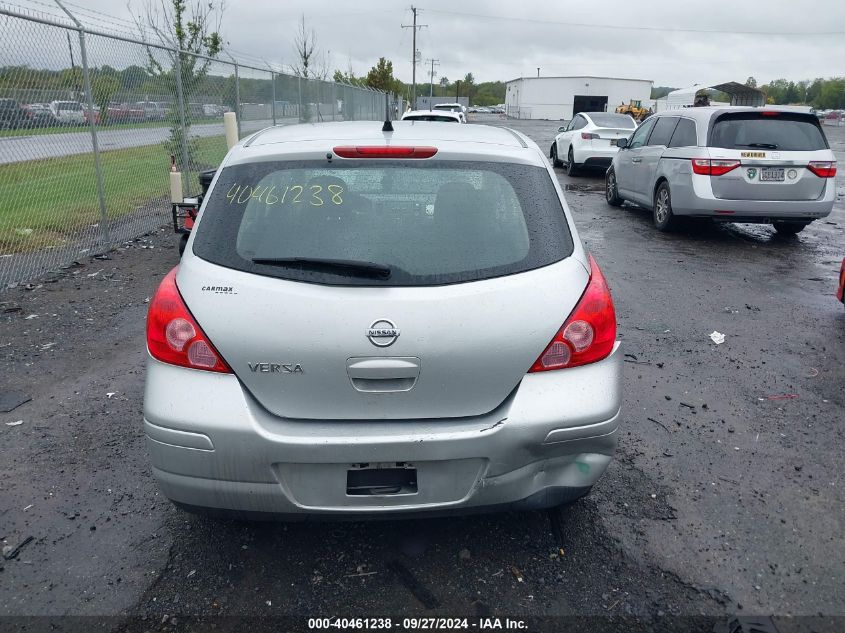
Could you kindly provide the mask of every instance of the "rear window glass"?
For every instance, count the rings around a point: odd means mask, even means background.
[[[756,112],[721,115],[713,124],[709,146],[730,149],[740,149],[753,148],[789,151],[809,151],[826,149],[828,145],[816,118],[808,115],[781,113],[769,116]]]
[[[526,271],[559,261],[572,253],[573,244],[564,212],[548,172],[543,168],[512,164],[453,161],[415,161],[353,160],[346,161],[266,162],[225,167],[205,203],[193,247],[195,254],[211,262],[252,273],[323,284],[409,286],[439,285],[484,279]],[[391,269],[387,278],[375,278],[350,269],[314,265],[314,260],[341,260],[345,262],[366,262]],[[278,258],[299,258],[299,262],[279,265],[257,262]]]
[[[432,114],[430,115],[414,115],[406,116],[401,120],[420,121],[447,122],[457,123],[459,122],[458,118],[450,116]]]
[[[634,129],[636,125],[633,119],[628,116],[609,113],[592,113],[588,115],[597,127],[604,127],[628,129]]]

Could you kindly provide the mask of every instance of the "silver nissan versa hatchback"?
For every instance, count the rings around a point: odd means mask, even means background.
[[[374,121],[274,127],[254,134],[230,150],[212,183],[180,265],[165,277],[150,303],[147,327],[148,362],[143,422],[155,477],[167,498],[188,509],[232,511],[246,517],[380,516],[502,508],[547,508],[568,503],[586,494],[612,460],[620,417],[621,364],[614,309],[607,283],[594,260],[585,254],[549,163],[534,142],[506,128],[395,121],[390,132]]]

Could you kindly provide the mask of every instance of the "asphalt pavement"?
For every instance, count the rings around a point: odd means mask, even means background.
[[[582,240],[602,267],[614,295],[625,357],[623,421],[617,457],[591,494],[571,508],[557,524],[542,512],[422,520],[337,523],[241,523],[198,517],[176,509],[158,493],[148,468],[141,424],[144,365],[144,318],[148,301],[162,275],[178,262],[177,239],[167,228],[121,246],[106,260],[92,259],[0,295],[0,391],[21,390],[32,400],[0,416],[0,536],[5,546],[24,545],[13,559],[0,561],[0,615],[91,615],[131,617],[108,622],[127,631],[172,630],[174,617],[194,616],[220,630],[239,630],[225,615],[468,615],[645,616],[665,619],[654,629],[624,624],[616,630],[712,630],[712,623],[696,616],[775,615],[778,631],[845,631],[845,504],[842,423],[845,404],[845,308],[832,297],[845,246],[845,203],[840,196],[832,215],[787,240],[766,226],[698,224],[675,235],[656,232],[647,210],[606,206],[601,173],[571,179],[557,172]],[[508,121],[548,149],[558,123]],[[826,130],[843,165],[845,132]],[[714,330],[726,335],[718,346],[709,337]]]

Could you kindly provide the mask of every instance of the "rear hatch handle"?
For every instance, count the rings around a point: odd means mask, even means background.
[[[347,360],[347,373],[353,388],[360,392],[381,393],[410,391],[415,385],[420,373],[420,359],[416,357],[352,357]]]

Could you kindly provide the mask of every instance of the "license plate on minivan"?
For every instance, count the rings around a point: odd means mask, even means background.
[[[782,168],[765,168],[760,171],[760,181],[769,181],[780,182],[784,181],[785,177],[785,170]]]

